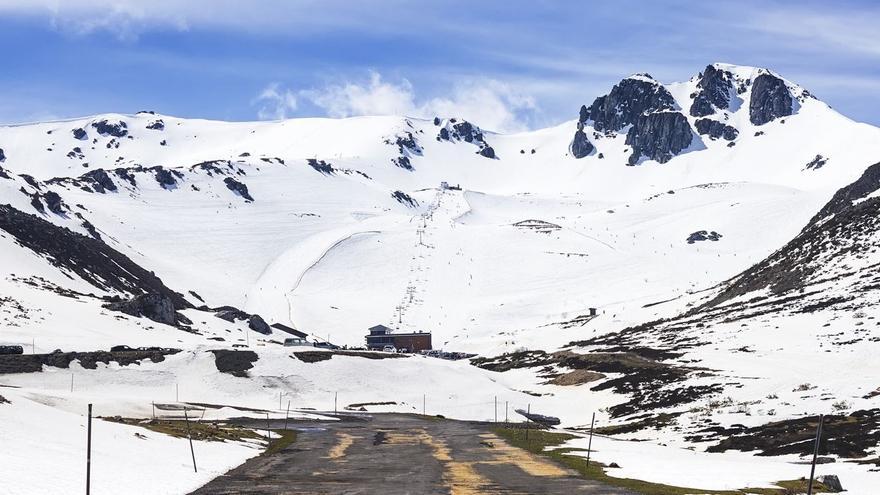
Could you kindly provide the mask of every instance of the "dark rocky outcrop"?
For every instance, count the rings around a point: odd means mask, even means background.
[[[230,306],[222,306],[214,309],[216,317],[224,320],[230,322],[234,322],[237,320],[248,320],[251,315],[237,308]]]
[[[175,308],[181,309],[190,307],[189,303],[180,295],[166,287],[160,279],[151,272],[134,263],[131,259],[100,241],[58,226],[37,216],[22,212],[9,205],[0,205],[0,230],[10,233],[21,246],[47,258],[49,263],[67,272],[75,274],[98,289],[132,294],[157,293],[170,297]]]
[[[437,139],[441,141],[464,141],[475,145],[480,148],[477,153],[484,157],[492,159],[496,158],[495,150],[485,141],[484,134],[480,128],[467,121],[451,118],[444,126],[440,128]]]
[[[818,153],[811,161],[806,164],[805,169],[810,170],[817,170],[821,168],[828,162],[828,158]]]
[[[160,131],[164,130],[165,126],[163,120],[159,119],[149,123],[146,127],[147,129]]]
[[[731,91],[733,87],[733,75],[726,71],[718,69],[709,64],[700,76],[697,86],[698,90],[692,96],[694,100],[689,111],[691,116],[698,117],[702,117],[714,114],[717,109],[725,109],[729,107],[730,97]]]
[[[733,141],[738,135],[738,130],[735,128],[722,122],[716,120],[705,118],[695,120],[695,127],[697,132],[702,135],[707,135],[712,139],[722,138],[728,141]]]
[[[211,350],[215,357],[215,365],[220,372],[230,374],[237,377],[248,377],[247,371],[253,368],[255,362],[259,359],[257,354],[253,351],[231,350]]]
[[[0,168],[0,178],[6,179],[10,179],[12,178],[1,165]]]
[[[490,146],[485,146],[478,152],[481,156],[492,159],[496,159],[496,155],[494,149]]]
[[[270,327],[261,316],[255,314],[248,317],[248,327],[252,330],[261,334],[268,335],[272,333],[272,331]]]
[[[41,195],[40,195],[46,204],[46,207],[53,213],[57,215],[63,215],[66,206],[61,198],[58,194],[53,191],[48,191]]]
[[[691,233],[686,240],[688,244],[694,244],[695,242],[706,241],[717,241],[724,236],[715,231],[711,231],[702,230]]]
[[[1,147],[0,150],[0,162],[4,162],[6,160],[6,156],[4,151]]]
[[[307,159],[307,164],[315,170],[323,174],[328,175],[332,175],[335,171],[334,167],[329,163],[322,160],[312,159]]]
[[[590,118],[590,114],[588,109],[585,104],[580,107],[579,113],[579,117],[578,122],[581,124],[585,123]]]
[[[594,151],[594,146],[589,141],[585,132],[583,131],[582,124],[579,124],[579,128],[575,133],[574,137],[570,146],[570,151],[575,158],[579,159],[587,156]]]
[[[139,295],[127,300],[109,303],[104,305],[105,308],[137,317],[145,317],[156,322],[171,325],[176,325],[178,320],[173,301],[167,294],[153,293],[149,293]]]
[[[793,102],[792,97],[784,81],[770,74],[764,73],[755,78],[752,85],[749,113],[751,123],[755,125],[762,125],[781,117],[792,115],[793,109]]]
[[[589,119],[593,121],[593,126],[597,131],[616,132],[631,124],[635,124],[638,118],[646,113],[662,110],[670,110],[675,108],[675,102],[668,90],[657,82],[645,79],[647,75],[634,78],[627,78],[616,84],[607,95],[598,97],[588,109],[589,113]]]
[[[231,177],[224,178],[224,183],[228,189],[234,192],[242,197],[246,200],[250,202],[254,201],[254,198],[249,194],[248,187],[243,183]]]
[[[92,127],[96,129],[99,134],[103,135],[107,135],[119,138],[124,137],[128,135],[127,124],[123,121],[111,122],[105,119],[91,123]]]
[[[658,112],[639,116],[635,123],[630,129],[626,137],[626,144],[632,146],[633,152],[628,161],[629,165],[635,165],[642,156],[655,160],[661,163],[665,163],[690,145],[693,138],[693,134],[686,117],[678,112]]]
[[[97,192],[102,194],[108,191],[117,192],[117,187],[107,172],[102,169],[96,169],[82,175],[79,179],[89,182],[93,189]]]
[[[852,183],[839,189],[823,207],[809,222],[803,231],[816,224],[827,217],[838,214],[851,207],[858,200],[865,198],[872,193],[880,189],[880,163],[876,163],[866,168],[861,177]]]
[[[397,190],[392,192],[391,196],[396,200],[402,204],[409,207],[413,207],[413,208],[418,206],[418,201],[402,191]]]
[[[74,138],[78,140],[86,140],[88,136],[86,130],[82,128],[76,128],[71,131]]]
[[[155,179],[159,185],[166,189],[174,188],[177,184],[177,180],[170,170],[165,169],[161,167],[156,167],[155,172]]]

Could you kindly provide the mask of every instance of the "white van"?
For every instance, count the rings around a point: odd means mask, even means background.
[[[302,346],[313,347],[313,344],[309,342],[303,338],[293,337],[295,338],[286,338],[283,345],[289,347]]]

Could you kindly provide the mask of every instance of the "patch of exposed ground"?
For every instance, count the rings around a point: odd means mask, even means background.
[[[172,355],[178,353],[180,349],[158,348],[146,348],[136,350],[120,351],[66,352],[58,351],[47,354],[0,355],[0,374],[41,372],[43,365],[61,368],[69,368],[71,362],[78,361],[83,368],[90,369],[96,369],[98,363],[108,364],[113,361],[121,366],[139,364],[146,359],[155,363],[164,361],[166,355]]]
[[[292,354],[295,358],[307,363],[312,363],[329,360],[334,356],[342,356],[359,357],[369,359],[385,359],[404,358],[409,356],[402,354],[381,352],[361,351],[334,350],[327,351],[297,351]]]

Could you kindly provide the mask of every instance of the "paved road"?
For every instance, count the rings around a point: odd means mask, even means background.
[[[518,494],[631,494],[626,491],[579,478],[576,473],[540,457],[510,446],[482,425],[383,413],[367,419],[351,419],[330,423],[298,423],[296,427],[299,431],[297,441],[276,455],[254,458],[196,491],[193,495],[240,494],[286,494],[309,495],[320,494],[451,495]]]

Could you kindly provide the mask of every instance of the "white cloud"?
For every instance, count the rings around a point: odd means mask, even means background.
[[[295,94],[289,90],[281,88],[279,83],[271,83],[254,99],[253,104],[259,106],[257,115],[260,120],[279,120],[287,118],[292,112],[296,111],[298,104],[297,98]]]
[[[377,72],[371,72],[366,81],[331,84],[321,88],[297,91],[297,96],[324,111],[329,116],[335,118],[365,115],[401,115],[424,118],[431,118],[435,116],[464,118],[486,129],[502,132],[514,132],[527,129],[526,117],[538,109],[533,97],[515,90],[508,84],[492,79],[469,79],[453,84],[449,95],[419,100],[411,83],[406,78],[397,83],[387,81]],[[271,87],[274,93],[278,93],[279,87]]]

